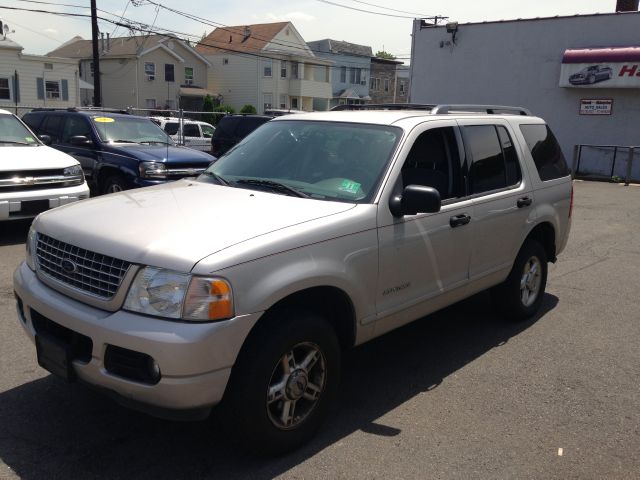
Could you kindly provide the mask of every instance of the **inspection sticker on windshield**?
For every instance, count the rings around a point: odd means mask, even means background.
[[[113,118],[105,117],[97,117],[93,119],[95,122],[104,123],[113,123],[115,120]]]
[[[34,141],[36,140],[32,137],[28,136],[29,137],[25,137],[25,141],[29,142],[30,143],[36,142]]]
[[[343,181],[339,189],[341,191],[349,192],[354,194],[357,193],[360,188],[361,184],[348,180],[343,180]]]

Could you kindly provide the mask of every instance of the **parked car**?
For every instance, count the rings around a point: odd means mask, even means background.
[[[37,109],[24,115],[23,120],[37,134],[49,135],[53,147],[70,155],[79,161],[88,180],[99,193],[112,193],[136,187],[150,186],[182,178],[201,174],[215,158],[208,154],[185,147],[177,146],[167,134],[147,118],[124,114],[89,110],[85,111],[74,109],[61,110],[51,109]]]
[[[89,197],[89,190],[79,163],[70,156],[46,146],[19,118],[5,110],[0,110],[0,221],[34,217],[43,211]]]
[[[20,325],[35,343],[39,365],[69,381],[76,379],[102,388],[124,404],[155,414],[193,419],[205,417],[222,400],[223,416],[245,446],[276,453],[297,448],[317,431],[338,391],[342,350],[360,344],[490,287],[495,290],[495,302],[508,320],[521,320],[536,315],[543,301],[548,265],[565,248],[571,224],[572,180],[561,150],[546,122],[514,107],[490,107],[474,114],[470,106],[440,106],[411,110],[308,113],[281,117],[260,127],[197,178],[93,200],[39,215],[29,233],[26,258],[13,275]]]
[[[607,65],[593,65],[588,67],[587,67],[569,77],[569,82],[574,85],[592,84],[610,79],[613,77],[613,72],[611,67]]]
[[[211,154],[217,157],[224,155],[229,150],[257,128],[274,118],[274,116],[266,115],[226,115],[220,119],[217,125],[211,141]]]
[[[202,121],[186,119],[182,119],[182,129],[180,123],[180,119],[175,117],[160,117],[157,116],[149,118],[167,133],[174,141],[185,145],[190,148],[207,152],[211,151],[211,139],[216,128],[208,123]]]

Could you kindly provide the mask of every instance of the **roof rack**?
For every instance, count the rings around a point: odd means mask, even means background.
[[[38,107],[31,110],[32,111],[56,111],[77,112],[81,112],[85,111],[94,112],[114,113],[125,114],[131,113],[125,109],[106,108],[98,107],[62,107],[58,108],[52,107]]]
[[[330,109],[333,111],[358,110],[427,110],[432,114],[469,113],[503,114],[531,116],[531,112],[527,109],[522,107],[494,105],[456,104],[363,104],[359,105],[349,104],[347,105],[339,105]]]

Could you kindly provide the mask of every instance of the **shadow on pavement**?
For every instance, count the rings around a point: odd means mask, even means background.
[[[27,236],[33,219],[26,219],[22,220],[18,220],[4,221],[0,222],[0,246],[10,245],[14,245],[26,242]]]
[[[19,477],[27,479],[52,478],[269,478],[283,473],[359,429],[372,435],[395,436],[402,432],[398,429],[376,423],[378,418],[419,394],[436,388],[445,378],[495,347],[502,345],[531,326],[559,303],[556,297],[546,293],[541,311],[534,319],[523,323],[510,323],[499,318],[493,311],[489,295],[484,293],[379,338],[347,353],[345,357],[340,396],[321,432],[310,444],[287,456],[273,459],[255,458],[234,448],[220,432],[215,417],[207,422],[179,423],[160,420],[122,408],[106,398],[77,384],[68,385],[50,375],[0,394],[0,457]]]

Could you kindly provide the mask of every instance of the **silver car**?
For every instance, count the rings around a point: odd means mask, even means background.
[[[460,107],[433,106],[422,110],[343,111],[284,116],[263,125],[210,167],[200,178],[101,197],[40,214],[29,233],[26,261],[14,273],[19,323],[35,344],[39,365],[68,380],[78,380],[100,388],[124,404],[157,415],[178,418],[204,418],[217,403],[243,445],[272,452],[291,450],[310,438],[320,425],[339,385],[341,352],[490,287],[507,319],[519,320],[536,314],[544,297],[548,264],[564,249],[570,229],[572,194],[571,176],[557,142],[545,122],[520,110]]]

